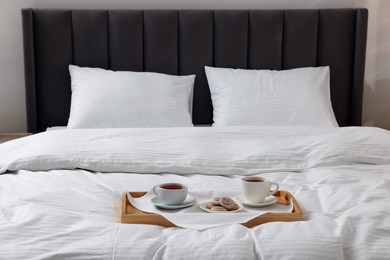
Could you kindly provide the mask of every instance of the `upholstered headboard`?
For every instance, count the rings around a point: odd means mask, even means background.
[[[361,121],[368,11],[364,9],[286,10],[46,10],[22,9],[23,24],[28,132],[40,132],[51,126],[66,126],[69,115],[71,91],[68,64],[75,64],[81,66],[98,67],[115,70],[149,71],[180,75],[197,74],[194,92],[193,119],[194,124],[212,124],[212,106],[209,90],[204,71],[204,65],[220,67],[279,70],[300,67],[329,65],[331,69],[331,94],[333,107],[340,126],[360,125]]]

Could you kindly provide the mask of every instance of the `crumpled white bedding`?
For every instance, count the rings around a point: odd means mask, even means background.
[[[248,229],[238,224],[219,227],[200,231],[177,228],[163,228],[159,226],[119,224],[121,193],[126,190],[148,190],[154,185],[168,181],[178,181],[188,184],[190,189],[240,190],[240,176],[229,170],[233,164],[222,167],[228,175],[183,174],[124,173],[120,172],[103,173],[84,170],[46,170],[51,158],[42,155],[48,151],[53,151],[58,160],[62,160],[55,139],[60,139],[60,144],[64,145],[66,158],[70,146],[65,144],[73,140],[79,145],[73,145],[79,153],[69,165],[74,166],[80,163],[80,158],[94,159],[80,141],[82,135],[92,140],[95,148],[105,140],[106,131],[88,132],[69,138],[73,133],[64,131],[54,136],[41,134],[0,145],[0,163],[2,168],[34,167],[37,171],[19,170],[0,175],[0,259],[312,259],[387,259],[390,254],[390,197],[389,132],[381,130],[368,128],[356,128],[336,129],[328,132],[317,129],[291,129],[283,130],[247,127],[250,134],[242,134],[245,128],[212,130],[217,131],[238,132],[225,135],[230,145],[245,151],[250,141],[230,140],[235,136],[253,135],[254,143],[270,144],[270,155],[276,156],[279,148],[281,158],[279,164],[275,159],[269,168],[263,167],[260,175],[279,183],[281,188],[292,192],[301,205],[306,220],[301,222],[271,223]],[[289,159],[303,155],[308,159],[326,156],[326,165],[319,159],[315,164],[307,162],[302,169],[278,170],[284,160],[290,165]],[[217,144],[209,143],[216,148],[223,138],[211,138],[217,134],[211,131],[209,142],[214,139]],[[155,140],[151,133],[144,141],[144,146],[152,145]],[[169,148],[169,142],[162,141],[170,159],[175,157]],[[249,158],[268,159],[266,151],[259,150],[263,157],[254,155]],[[223,161],[225,155],[234,152],[232,148],[225,153],[214,157]],[[246,173],[247,168],[243,167],[239,174]],[[203,165],[197,169],[212,169]],[[136,158],[149,157],[145,153]],[[106,158],[110,159],[113,153],[108,153]],[[237,157],[227,157],[234,162]],[[160,164],[156,169],[163,171]],[[167,129],[165,139],[169,140]],[[124,133],[133,131],[117,130]],[[309,140],[317,144],[311,146]],[[37,152],[29,151],[35,147]],[[300,150],[297,143],[302,143]],[[272,141],[275,146],[272,151]]]
[[[308,127],[271,127],[237,126],[235,127],[188,128],[100,129],[57,130],[26,137],[0,146],[0,173],[10,170],[17,170],[84,169],[105,172],[123,172],[156,173],[166,172],[180,174],[188,174],[193,173],[213,175],[250,175],[273,171],[295,171],[322,166],[346,165],[355,163],[390,164],[390,136],[387,131],[376,128],[336,128],[332,129]]]

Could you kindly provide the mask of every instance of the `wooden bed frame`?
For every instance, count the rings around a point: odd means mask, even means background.
[[[211,124],[213,109],[208,86],[204,71],[204,66],[277,70],[301,67],[329,65],[331,70],[331,92],[332,104],[340,126],[361,125],[362,102],[365,62],[368,11],[364,9],[281,10],[50,10],[22,9],[23,26],[28,131],[34,133],[43,131],[52,126],[66,126],[69,115],[71,92],[68,64],[118,70],[149,71],[180,75],[197,74],[194,92],[193,115],[193,124]]]

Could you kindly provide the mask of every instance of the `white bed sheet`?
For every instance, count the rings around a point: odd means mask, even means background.
[[[188,184],[190,189],[219,190],[240,190],[239,175],[168,174],[126,173],[115,172],[103,173],[84,170],[20,170],[0,175],[0,259],[388,259],[390,252],[390,167],[386,160],[388,132],[369,129],[353,130],[340,129],[350,134],[344,136],[350,144],[357,137],[360,141],[355,146],[363,149],[352,153],[361,155],[366,148],[366,158],[348,158],[353,149],[348,149],[342,160],[330,160],[328,165],[318,165],[298,170],[284,171],[273,168],[265,169],[259,175],[278,182],[282,188],[291,191],[299,202],[304,213],[305,221],[285,223],[275,222],[248,229],[238,224],[225,226],[199,231],[177,228],[164,228],[156,226],[120,224],[121,192],[128,190],[147,190],[159,183],[169,181],[178,181]],[[22,139],[0,146],[3,166],[20,166],[9,153],[14,148],[22,149],[26,144],[41,138],[40,136]],[[332,151],[341,154],[342,141],[334,142],[338,149],[328,149],[328,155],[332,157]],[[26,157],[36,168],[38,158]],[[41,167],[45,167],[46,161],[41,160]],[[334,140],[328,134],[325,139]],[[333,165],[337,161],[341,165]]]
[[[46,132],[5,143],[0,146],[0,174],[8,170],[22,170],[85,169],[93,171],[112,172],[162,173],[190,174],[194,173],[210,175],[250,175],[274,171],[297,171],[317,167],[356,164],[390,164],[390,135],[388,131],[375,128],[343,128],[287,127],[236,126],[231,127],[193,128],[188,127],[180,128],[90,129],[60,130]]]
[[[190,189],[240,189],[239,176],[232,177],[192,175],[183,176],[168,174],[157,175],[151,174],[96,173],[80,170],[59,170],[43,172],[20,171],[16,174],[7,174],[0,176],[0,245],[1,259],[175,259],[341,259],[386,259],[390,254],[390,188],[389,167],[361,165],[320,168],[297,173],[282,172],[262,175],[280,183],[282,188],[291,191],[300,203],[306,220],[301,222],[281,223],[271,223],[248,229],[240,225],[232,225],[200,231],[177,228],[164,228],[156,226],[120,224],[120,212],[121,192],[128,190],[147,190],[153,185],[166,181],[179,181],[189,184]]]

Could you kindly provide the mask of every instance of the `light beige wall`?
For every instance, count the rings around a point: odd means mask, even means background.
[[[388,129],[390,129],[390,1],[386,0],[382,0],[380,1],[367,1],[367,5],[370,10],[368,43],[367,52],[364,95],[363,112],[363,123],[366,125],[376,126]]]
[[[390,0],[272,0],[157,0],[14,0],[0,0],[0,132],[21,132],[26,131],[26,121],[23,64],[22,35],[20,9],[24,7],[39,8],[64,8],[73,9],[77,8],[116,9],[122,8],[135,9],[257,9],[306,8],[327,8],[366,7],[370,10],[365,91],[363,113],[363,121],[365,125],[371,125],[390,129],[390,17]]]

